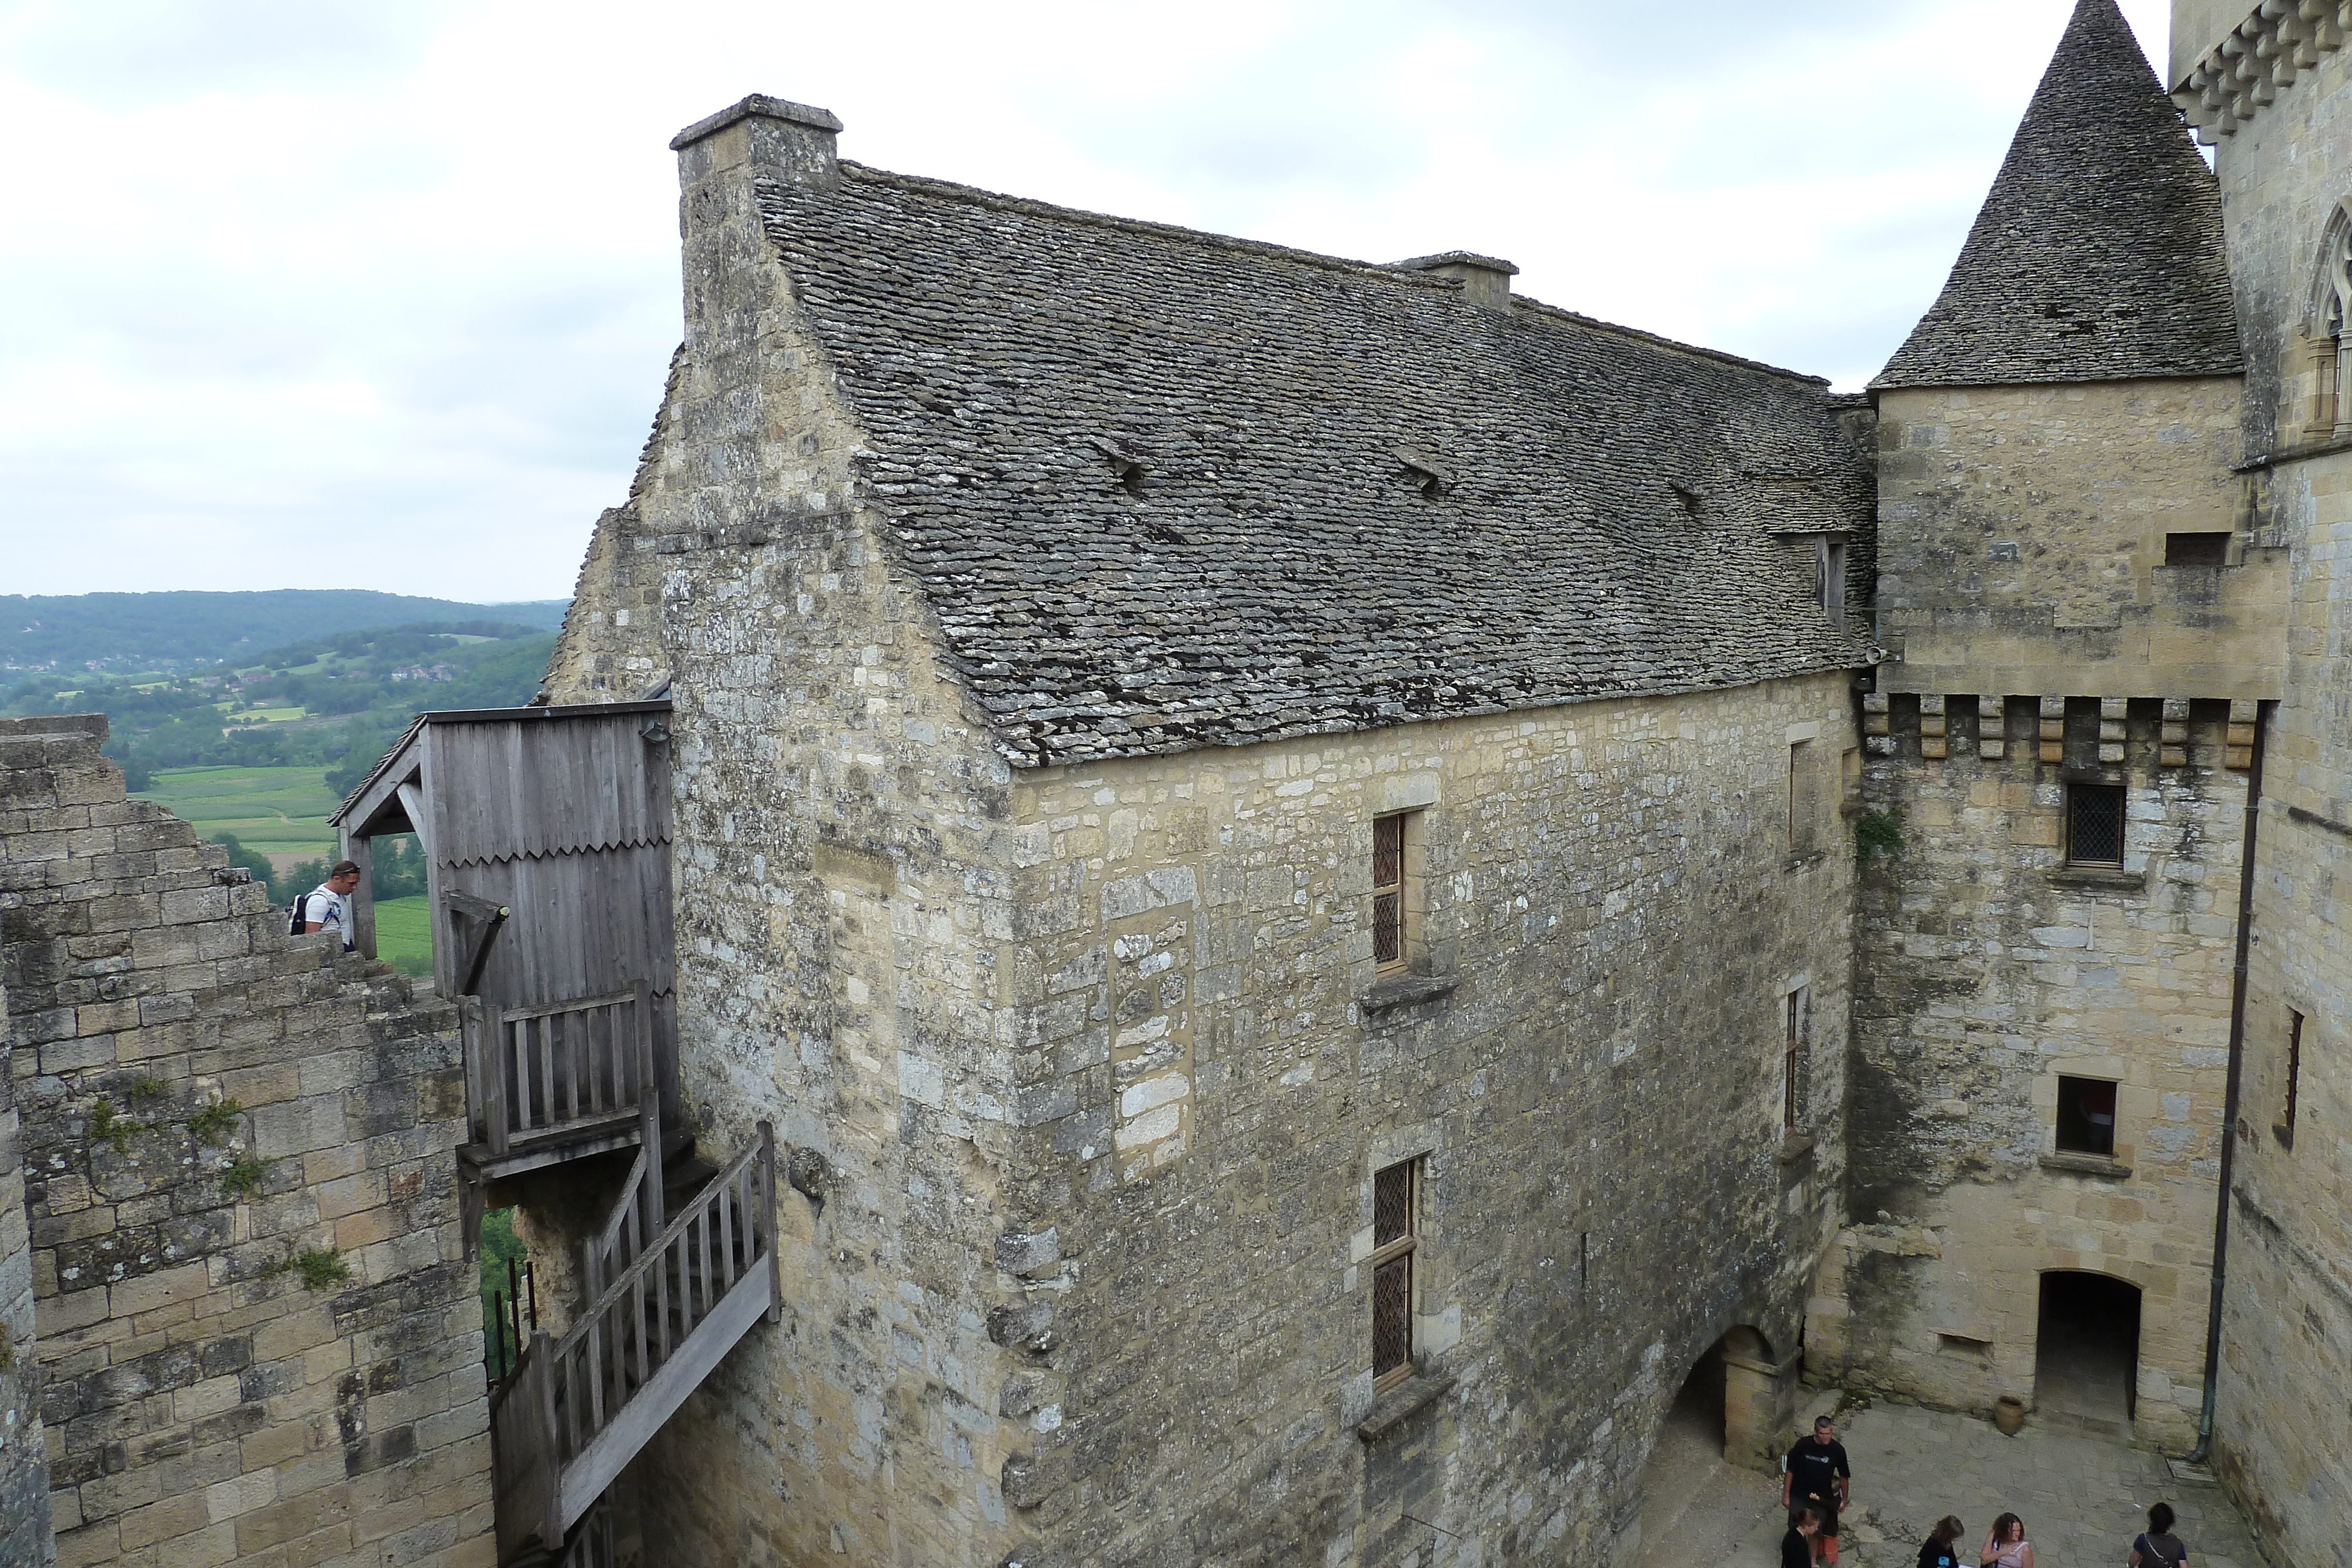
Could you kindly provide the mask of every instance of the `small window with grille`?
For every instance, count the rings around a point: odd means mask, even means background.
[[[1389,1386],[1412,1375],[1413,1298],[1421,1158],[1415,1158],[1383,1167],[1374,1175],[1374,1249],[1371,1256],[1373,1312],[1372,1345],[1376,1386]]]
[[[1782,1061],[1782,1116],[1784,1132],[1797,1132],[1803,1124],[1805,1085],[1804,1046],[1808,1023],[1809,988],[1801,987],[1787,993],[1784,1004],[1784,1030]]]
[[[2121,869],[2124,860],[2126,809],[2126,791],[2123,786],[2079,783],[2067,786],[2066,862],[2071,865]]]
[[[2059,1151],[2108,1156],[2115,1155],[2117,1086],[2114,1082],[2061,1076],[2056,1118],[2056,1145]]]
[[[1417,813],[1402,812],[1375,818],[1373,824],[1373,937],[1376,966],[1384,972],[1408,969],[1412,956],[1412,907],[1407,883],[1411,821]]]

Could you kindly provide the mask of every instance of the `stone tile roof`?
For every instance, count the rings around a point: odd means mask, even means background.
[[[1879,387],[2027,383],[2236,373],[2242,370],[2217,183],[2113,0],[2081,0],[1941,295],[1874,384]]]
[[[761,208],[801,306],[868,434],[867,482],[934,607],[960,677],[994,720],[1004,754],[1020,765],[1157,752],[1617,695],[1710,688],[1867,662],[1865,644],[1832,628],[1812,601],[1811,555],[1773,539],[1770,528],[1868,529],[1874,497],[1866,459],[1844,435],[1825,383],[1517,300],[1504,312],[1471,305],[1457,280],[1048,206],[843,163],[837,190],[761,183]]]

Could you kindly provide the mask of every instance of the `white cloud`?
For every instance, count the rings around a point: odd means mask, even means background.
[[[815,5],[803,0],[358,5],[352,0],[21,0],[0,17],[0,138],[37,152],[0,169],[0,280],[12,324],[0,341],[0,463],[6,474],[0,591],[360,585],[490,600],[566,593],[595,512],[622,496],[678,330],[672,131],[754,89],[826,105],[845,120],[845,157],[1043,198],[1377,259],[1464,247],[1511,256],[1523,291],[1559,305],[1859,384],[1931,301],[2071,7],[2066,0],[1692,1],[1666,12],[1591,0],[1205,0],[1183,10],[1082,4]],[[2126,5],[2151,52],[2162,42],[2163,0]]]

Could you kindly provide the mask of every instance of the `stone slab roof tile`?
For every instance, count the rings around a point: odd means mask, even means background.
[[[1868,528],[1874,495],[1866,457],[1846,438],[1825,383],[1516,300],[1508,312],[1476,308],[1450,279],[1027,203],[845,163],[833,192],[762,183],[761,211],[798,301],[866,431],[866,482],[933,605],[960,678],[994,721],[1004,755],[1022,765],[1160,752],[1617,695],[1706,689],[1868,662],[1866,644],[1831,627],[1814,602],[1811,559],[1773,539],[1771,527]]]
[[[2219,186],[2114,0],[2081,0],[1941,295],[1874,384],[1878,387],[2036,383],[2240,373],[2243,367],[2226,256]]]

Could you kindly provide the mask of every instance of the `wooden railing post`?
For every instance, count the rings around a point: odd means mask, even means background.
[[[757,1125],[761,1145],[759,1164],[761,1190],[760,1239],[767,1252],[767,1269],[770,1283],[770,1301],[766,1316],[771,1324],[781,1320],[782,1294],[777,1241],[775,1163],[772,1124],[762,1119]]]
[[[541,1369],[535,1397],[541,1451],[545,1456],[547,1479],[541,1502],[544,1521],[540,1538],[552,1552],[560,1550],[564,1538],[564,1526],[562,1515],[562,1461],[555,1406],[557,1375],[553,1343],[545,1329],[533,1334],[531,1355]]]
[[[480,1022],[482,1005],[479,998],[461,996],[457,1000],[460,1012],[462,1049],[469,1141],[487,1142],[487,1110]]]
[[[655,1058],[652,991],[649,981],[639,979],[634,988],[636,1023],[641,1143],[647,1154],[645,1189],[647,1197],[647,1237],[658,1235],[666,1226],[664,1184],[665,1152],[661,1145],[658,1084],[655,1073]]]
[[[481,1021],[478,1027],[484,1039],[486,1142],[493,1157],[504,1156],[509,1149],[510,1114],[509,1104],[507,1027],[501,1009],[490,1007],[477,998],[473,1004]]]

